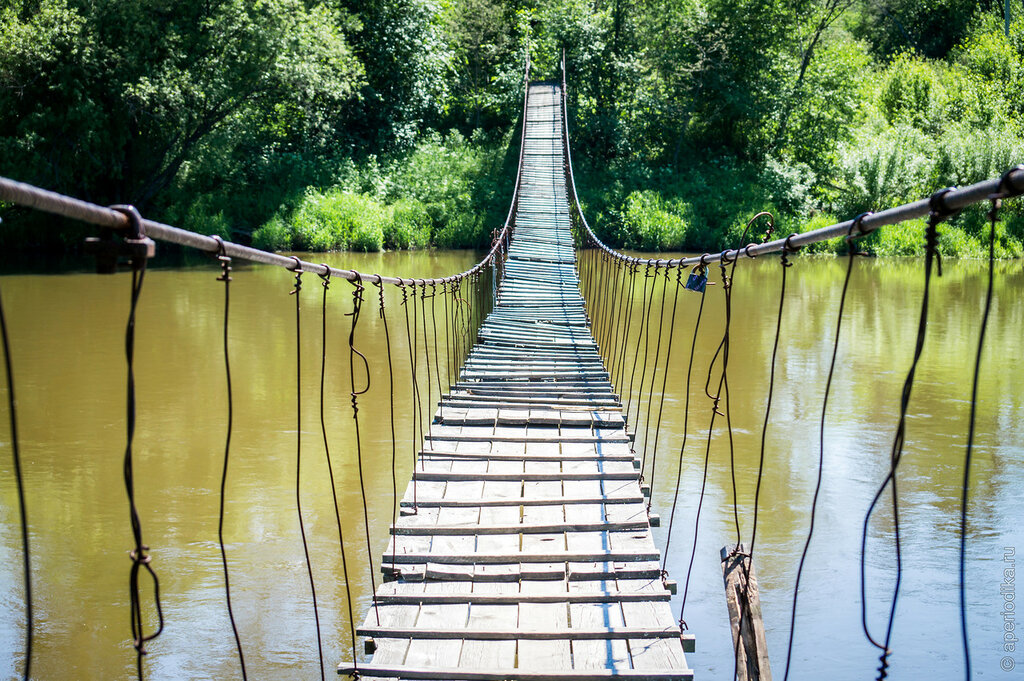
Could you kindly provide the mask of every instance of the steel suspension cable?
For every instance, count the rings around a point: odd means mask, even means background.
[[[31,678],[31,667],[34,638],[34,620],[30,546],[23,474],[17,420],[17,413],[10,345],[7,325],[1,296],[0,298],[0,335],[2,339],[7,390],[7,402],[14,473],[18,497],[19,517],[22,546],[23,580],[26,621],[25,634],[25,662],[22,677],[25,681]]]

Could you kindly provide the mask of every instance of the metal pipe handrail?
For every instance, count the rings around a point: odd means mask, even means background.
[[[866,235],[882,227],[929,215],[931,210],[930,199],[923,199],[841,222],[830,226],[763,243],[723,251],[719,253],[676,259],[653,259],[628,256],[604,244],[591,229],[580,208],[574,180],[568,132],[565,57],[563,49],[562,63],[562,110],[565,166],[570,202],[577,219],[585,231],[584,237],[595,246],[617,260],[656,267],[682,267],[725,260],[731,262],[739,257],[753,258],[765,254],[795,249],[814,243],[841,237],[857,237]],[[954,188],[940,196],[940,206],[951,214],[998,194],[1001,199],[1024,195],[1024,166],[1018,166],[1007,171],[1003,176],[960,188]]]
[[[346,279],[350,281],[377,282],[395,285],[434,285],[461,280],[476,274],[495,260],[512,231],[522,176],[525,142],[527,108],[529,93],[530,58],[527,54],[525,69],[520,152],[513,196],[508,215],[500,232],[494,238],[489,252],[471,268],[460,273],[441,278],[409,278],[377,275],[336,268],[250,247],[175,227],[149,219],[141,218],[141,228],[145,236],[158,240],[259,263]],[[0,200],[114,230],[127,230],[130,226],[130,220],[126,213],[0,176]]]

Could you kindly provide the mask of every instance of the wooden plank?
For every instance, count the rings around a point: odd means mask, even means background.
[[[407,594],[378,592],[377,601],[380,605],[394,604],[457,603],[486,604],[514,604],[524,601],[544,603],[614,603],[628,601],[670,601],[671,595],[666,589],[661,593],[616,591],[597,591],[593,592],[577,591],[560,594],[525,594],[518,591],[514,593],[481,593],[476,591],[462,594],[414,593]],[[477,588],[486,583],[476,583]],[[422,587],[423,583],[412,585]]]
[[[579,628],[575,627],[576,619],[572,628],[551,630],[514,628],[504,629],[494,627],[492,622],[487,622],[487,627],[443,628],[431,628],[417,625],[413,627],[392,627],[364,625],[356,631],[360,635],[381,638],[404,638],[438,640],[471,639],[481,641],[497,641],[520,640],[539,641],[568,640],[595,641],[637,639],[678,639],[680,634],[678,627],[662,628],[630,628],[612,625],[587,627],[585,619]],[[570,608],[589,608],[608,613],[612,612],[619,604],[569,604]],[[564,612],[565,604],[528,601],[526,605],[552,605]],[[484,608],[501,609],[514,606],[489,605],[475,606]],[[588,618],[600,625],[600,618]],[[407,608],[412,606],[397,606]]]
[[[405,663],[410,666],[439,667],[446,666],[458,661],[462,646],[461,639],[439,641],[413,638],[410,641]],[[456,604],[427,604],[420,607],[420,613],[416,621],[416,627],[437,627],[446,624],[453,625],[464,624],[468,621],[469,604],[454,603]],[[445,585],[450,592],[456,592],[464,588],[457,584]]]
[[[628,679],[670,681],[693,681],[693,671],[688,669],[673,669],[655,672],[647,670],[607,669],[579,670],[557,667],[546,670],[531,662],[529,667],[523,667],[524,657],[520,652],[520,666],[516,668],[481,668],[431,667],[407,665],[392,665],[369,663],[359,665],[359,674],[364,677],[383,678],[393,677],[429,681],[494,681],[498,679],[515,679],[519,681],[606,681],[610,679]],[[339,668],[339,674],[349,674],[352,670],[348,666]]]
[[[394,535],[473,535],[558,533],[569,532],[580,533],[614,531],[634,531],[647,529],[648,525],[646,520],[617,523],[603,521],[595,522],[574,522],[539,524],[514,524],[504,525],[477,523],[475,519],[472,524],[460,525],[443,525],[425,526],[421,525],[392,527],[390,532]]]

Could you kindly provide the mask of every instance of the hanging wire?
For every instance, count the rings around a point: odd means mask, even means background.
[[[430,343],[427,336],[427,311],[426,302],[428,297],[426,293],[427,284],[423,280],[420,292],[420,314],[422,326],[424,352],[427,386],[425,397],[426,402],[423,408],[423,414],[430,415],[430,405],[432,402],[432,394],[433,386],[430,357]],[[425,436],[430,430],[432,417],[425,416],[423,423],[426,424],[423,434],[424,438],[423,448],[433,449],[433,440],[427,440]]]
[[[301,403],[302,399],[301,360],[302,349],[301,342],[301,314],[300,295],[302,287],[302,273],[301,262],[296,256],[294,268],[294,287],[290,294],[295,296],[296,365],[296,483],[295,487],[296,505],[307,573],[310,586],[316,630],[316,633],[321,679],[325,679],[322,639],[316,592],[301,504],[301,462],[302,416]]]
[[[990,195],[988,261],[986,293],[979,333],[972,383],[971,401],[966,449],[965,453],[960,515],[960,530],[958,577],[959,603],[962,645],[965,664],[965,679],[970,680],[972,675],[967,623],[965,578],[966,574],[966,544],[970,477],[977,411],[979,384],[985,337],[993,298],[996,224],[1002,199],[1010,194],[1008,186],[1010,175],[1014,170],[1024,169],[1024,166],[1018,166],[1003,174],[996,192]]]
[[[133,447],[136,419],[134,362],[135,321],[138,301],[141,293],[146,267],[146,258],[133,259],[131,282],[131,295],[130,310],[125,335],[125,347],[127,367],[127,438],[123,466],[124,479],[129,503],[130,520],[135,546],[129,553],[132,564],[129,577],[131,624],[133,645],[136,650],[136,668],[139,679],[143,678],[143,656],[147,653],[146,644],[159,636],[164,629],[164,619],[161,605],[159,580],[152,566],[152,556],[146,555],[149,548],[143,541],[141,522],[136,504],[133,463]],[[149,575],[153,585],[153,596],[158,619],[157,630],[151,634],[145,634],[140,593],[139,574],[143,567]]]
[[[367,501],[363,469],[358,402],[358,396],[367,393],[371,386],[371,375],[368,361],[365,355],[355,348],[355,335],[363,301],[364,286],[359,278],[351,282],[353,286],[353,305],[351,313],[347,313],[352,319],[348,341],[349,353],[350,393],[353,417],[360,490],[362,503],[368,561],[367,565],[371,583],[373,603],[377,626],[381,624],[373,567],[373,557]],[[355,359],[358,356],[362,363],[365,377],[365,387],[356,390]]]
[[[878,680],[886,678],[889,662],[891,637],[902,578],[901,532],[898,500],[897,471],[902,455],[905,442],[906,419],[918,364],[924,347],[928,318],[932,265],[938,263],[941,277],[941,266],[938,251],[938,224],[952,214],[944,208],[943,197],[951,188],[934,193],[930,201],[932,207],[926,230],[925,281],[913,358],[902,388],[898,422],[890,456],[890,468],[869,506],[863,523],[861,549],[862,625],[865,635],[871,643],[881,651]],[[893,527],[896,561],[896,577],[890,604],[884,643],[879,644],[870,633],[867,621],[866,549],[868,528],[871,517],[881,497],[890,485],[892,493]]]
[[[328,470],[340,550],[342,570],[346,596],[346,603],[349,622],[352,650],[353,668],[357,669],[356,640],[356,624],[352,608],[352,600],[342,524],[340,517],[340,509],[327,430],[325,414],[326,390],[327,328],[327,300],[331,277],[329,267],[325,273],[319,274],[322,284],[322,316],[320,392],[320,422],[326,462]]]
[[[374,285],[378,287],[379,307],[379,315],[383,324],[388,365],[389,415],[391,438],[391,472],[393,501],[392,506],[392,527],[397,525],[398,496],[397,491],[397,441],[395,421],[395,391],[391,344],[385,309],[385,297],[382,277],[378,276],[378,280]],[[391,570],[395,570],[397,548],[392,541]]]
[[[655,481],[657,456],[665,397],[671,357],[679,290],[682,286],[681,279],[683,268],[676,268],[676,285],[674,289],[672,310],[669,328],[669,334],[666,351],[665,367],[659,399],[659,407],[654,436],[654,443],[652,455],[651,476],[652,497]],[[667,284],[668,273],[666,269],[666,286]],[[650,499],[647,510],[650,511]],[[659,345],[660,343],[660,330],[659,332]],[[653,392],[653,379],[651,388]]]
[[[231,596],[228,561],[224,539],[224,525],[227,481],[233,426],[233,403],[232,380],[229,351],[229,329],[231,266],[231,258],[226,255],[221,238],[214,236],[222,246],[216,257],[221,267],[221,274],[216,280],[224,283],[223,352],[226,381],[227,411],[227,421],[223,465],[221,478],[218,520],[218,541],[222,560],[225,588],[225,597],[228,615],[238,653],[241,672],[243,680],[247,679],[247,673],[241,640],[234,614]]]
[[[812,500],[808,533],[799,564],[795,581],[791,615],[790,630],[788,639],[785,670],[783,680],[788,679],[791,660],[798,600],[799,587],[806,558],[813,535],[818,500],[821,486],[824,460],[824,435],[828,402],[839,348],[843,317],[855,257],[860,254],[851,242],[861,222],[869,213],[863,213],[852,221],[846,238],[848,246],[848,262],[840,299],[831,359],[826,381],[819,430],[819,457],[815,489]]]
[[[414,347],[415,343],[415,337],[410,327],[410,320],[408,300],[408,292],[404,284],[398,284],[402,297],[401,303],[404,313],[407,343],[409,350],[409,361],[411,381],[411,394],[413,403],[411,411],[412,435],[410,439],[412,446],[412,466],[413,514],[417,513],[418,509],[417,502],[417,479],[416,462],[418,429],[416,419],[418,399],[418,384],[416,374],[416,367]],[[415,294],[412,299],[414,308],[415,302]]]
[[[683,436],[679,452],[675,490],[667,534],[663,569],[664,573],[668,558],[681,483],[683,459],[689,431],[688,426],[690,410],[690,398],[692,375],[696,344],[698,337],[706,295],[706,291],[701,289],[699,306],[696,316],[690,350],[685,385]],[[680,627],[686,629],[684,617],[689,584],[696,551],[696,533],[697,521],[695,521],[695,535],[683,590],[680,618]],[[707,479],[707,467],[708,459],[706,454],[701,492],[698,503],[697,515],[699,520],[700,508],[703,502]],[[698,265],[693,269],[703,268],[706,272],[706,265]]]
[[[34,626],[30,547],[23,475],[20,452],[20,444],[17,425],[17,414],[9,337],[1,296],[0,298],[0,335],[2,339],[7,387],[7,399],[15,480],[18,494],[23,565],[23,580],[25,595],[26,628],[25,633],[25,664],[22,678],[26,681],[30,678],[33,648]]]
[[[797,252],[800,248],[791,246],[790,241],[795,235],[791,234],[781,252],[780,264],[781,268],[781,281],[775,333],[770,364],[769,385],[766,401],[765,414],[761,431],[760,450],[755,491],[751,538],[749,552],[752,560],[755,551],[759,514],[759,500],[763,476],[767,434],[773,399],[778,351],[780,340],[785,300],[787,277],[787,273],[792,264],[789,260],[789,254]]]
[[[644,345],[645,366],[648,352],[647,348],[649,344],[649,335],[648,331],[650,312],[650,304],[648,298],[648,281],[652,278],[650,261],[644,268],[639,331],[631,371],[629,375],[629,384],[626,411],[626,418],[628,422],[634,422],[634,432],[639,422],[639,399],[637,400],[638,408],[635,421],[630,421],[631,411],[634,394],[634,386],[641,344]],[[641,374],[641,387],[643,379],[643,374]],[[622,384],[625,388],[625,380]],[[651,297],[653,300],[653,291]]]
[[[658,317],[658,330],[654,360],[654,365],[651,372],[651,381],[647,394],[647,409],[644,428],[644,442],[641,469],[642,473],[645,469],[649,442],[654,389],[662,344],[663,328],[665,316],[665,307],[669,277],[669,270],[665,267],[660,306],[660,311]],[[650,485],[652,493],[648,501],[648,509],[649,511],[654,488],[655,466],[656,461],[652,460]],[[644,389],[642,379],[640,388],[642,397]],[[666,358],[665,376],[667,377],[667,368],[668,359]],[[657,281],[658,269],[655,269],[655,281]],[[661,396],[663,406],[664,396],[664,389]],[[645,370],[647,357],[645,353]],[[640,410],[638,406],[638,423]],[[659,415],[659,428],[660,426],[660,413]],[[673,309],[673,321],[674,319],[674,307]],[[681,270],[677,269],[677,274]]]
[[[438,405],[441,419],[443,420],[444,416],[444,405],[441,399],[443,392],[440,371],[440,365],[438,351],[439,350],[437,336],[436,301],[436,284],[431,282],[431,292],[429,297],[430,301],[431,327],[433,340],[435,377],[438,388]]]

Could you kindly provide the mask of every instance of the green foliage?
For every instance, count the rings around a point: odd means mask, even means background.
[[[430,244],[433,221],[429,212],[424,204],[414,199],[401,199],[392,206],[393,218],[385,230],[385,238],[383,246],[389,249],[413,249],[424,248]]]
[[[685,242],[686,222],[682,216],[672,212],[659,193],[648,190],[632,192],[628,195],[620,211],[620,232],[618,241],[628,248],[647,251],[679,250]]]

